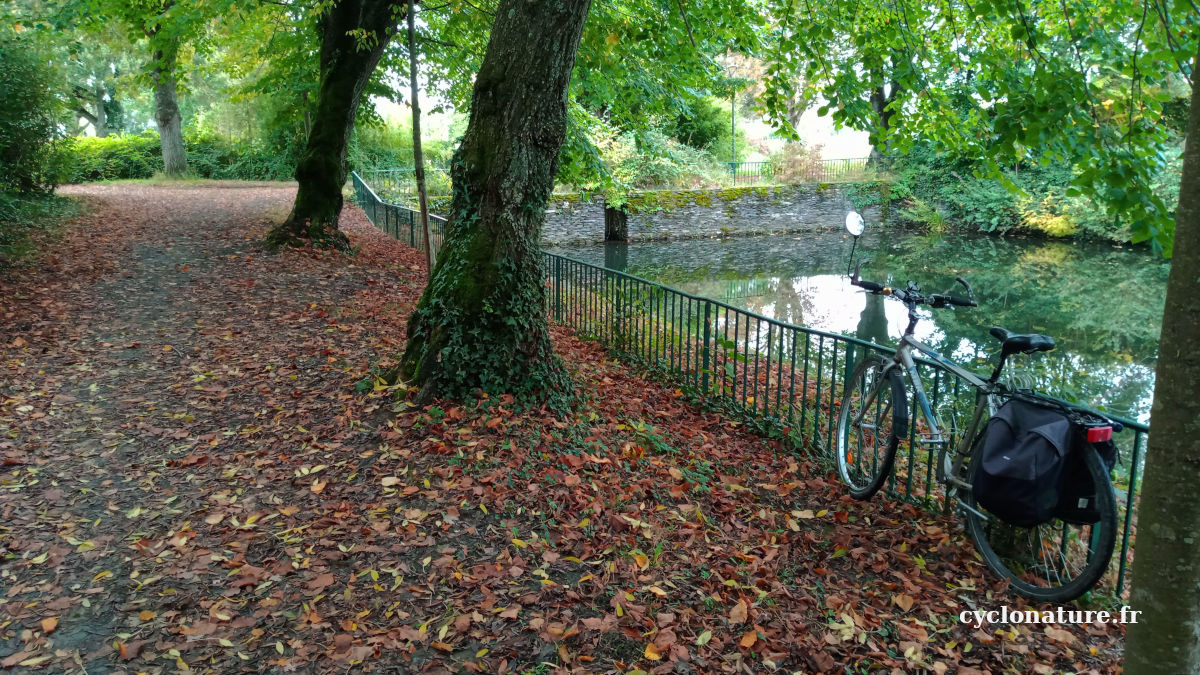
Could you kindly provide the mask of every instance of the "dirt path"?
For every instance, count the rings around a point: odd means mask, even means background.
[[[555,667],[578,672],[747,672],[833,669],[851,661],[871,668],[973,672],[1036,668],[1108,669],[1123,636],[1111,628],[1068,627],[1068,632],[975,630],[957,624],[961,609],[1021,604],[990,584],[954,526],[907,507],[853,504],[820,471],[717,416],[699,412],[671,388],[645,382],[607,359],[599,348],[558,333],[555,340],[584,391],[603,391],[568,422],[511,410],[507,400],[472,408],[407,409],[401,388],[389,390],[368,375],[401,350],[404,322],[424,283],[419,254],[375,232],[359,211],[348,208],[342,224],[361,251],[357,257],[294,251],[268,256],[256,242],[290,207],[293,188],[201,185],[184,187],[106,186],[70,188],[96,206],[34,276],[0,280],[0,649],[3,667],[44,672],[547,672]]]

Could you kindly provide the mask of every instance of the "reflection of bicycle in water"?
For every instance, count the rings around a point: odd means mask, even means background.
[[[1000,360],[987,380],[959,366],[913,337],[920,305],[935,308],[978,306],[969,285],[959,277],[967,297],[924,292],[912,281],[903,290],[860,279],[858,267],[851,276],[851,283],[871,293],[899,300],[908,310],[908,324],[893,355],[869,354],[861,359],[847,382],[840,409],[834,446],[839,474],[854,498],[870,499],[890,477],[900,439],[908,437],[910,420],[905,375],[911,384],[914,404],[925,425],[915,441],[936,452],[936,476],[946,487],[948,497],[956,497],[971,537],[990,568],[1021,594],[1032,599],[1056,603],[1072,599],[1092,588],[1106,571],[1116,540],[1117,508],[1108,468],[1090,443],[1082,457],[1095,488],[1094,507],[1099,516],[1097,522],[1081,524],[1056,519],[1028,528],[1006,523],[977,503],[972,487],[982,464],[981,440],[984,423],[1010,398],[1034,399],[1038,405],[1061,408],[1075,423],[1095,430],[1087,440],[1102,440],[1121,425],[1078,410],[1069,410],[1055,400],[1012,389],[999,379],[1008,357],[1019,352],[1029,354],[1054,349],[1054,339],[1043,335],[1013,333],[1001,327],[992,328],[990,333],[1002,343]],[[956,446],[951,448],[953,432],[932,410],[912,352],[921,353],[974,389],[975,404]]]

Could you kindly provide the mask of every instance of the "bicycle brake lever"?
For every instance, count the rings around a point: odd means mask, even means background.
[[[960,276],[956,276],[956,281],[964,286],[969,300],[975,301],[975,298],[972,287],[970,285],[965,279]]]

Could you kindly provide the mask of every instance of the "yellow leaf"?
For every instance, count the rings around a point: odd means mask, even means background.
[[[695,642],[697,646],[703,646],[711,640],[712,636],[712,632],[709,630],[705,630],[698,636]]]
[[[660,597],[667,597],[668,593],[664,590],[659,587],[655,586],[651,586],[647,588],[651,592]]]
[[[614,46],[618,44],[620,40],[619,36],[615,33],[610,33],[605,40],[606,44],[610,46]]]
[[[512,538],[511,540],[514,545],[519,548],[525,548],[529,545],[525,541],[518,538]]]
[[[156,616],[155,612],[148,610],[142,610],[139,614],[139,618],[142,622],[153,620]]]
[[[824,509],[822,509],[816,513],[817,518],[818,517],[822,517],[828,514],[828,510]]]
[[[642,553],[635,553],[633,556],[634,560],[638,567],[644,569],[648,566],[649,562],[649,557]]]
[[[102,580],[112,576],[112,571],[105,570],[97,574],[93,578],[93,582],[98,582]]]
[[[42,619],[40,623],[42,630],[45,634],[51,634],[56,628],[59,621],[57,617],[47,617],[49,618]]]
[[[645,658],[650,660],[657,661],[661,659],[661,654],[653,642],[651,642],[645,647],[644,654]]]
[[[31,564],[40,564],[44,562],[48,559],[48,552],[45,552],[35,557],[30,560]]]

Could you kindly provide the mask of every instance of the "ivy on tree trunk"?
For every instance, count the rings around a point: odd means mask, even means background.
[[[545,293],[540,238],[567,123],[567,91],[590,0],[529,1],[501,0],[486,52],[474,85],[468,129],[451,165],[454,191],[446,237],[426,290],[409,322],[408,343],[399,368],[404,380],[422,387],[418,401],[440,396],[459,398],[477,393],[511,393],[530,401],[546,401],[557,407],[566,404],[572,392],[570,381],[552,348],[544,304]]]
[[[361,98],[388,42],[395,33],[398,20],[407,9],[386,0],[342,0],[320,15],[318,28],[321,36],[319,84],[306,147],[298,162],[295,176],[299,185],[293,208],[287,219],[268,234],[267,245],[309,245],[347,250],[350,240],[337,228],[343,203],[342,190],[347,174],[347,150]]]
[[[1200,105],[1200,79],[1195,78],[1200,62],[1200,52],[1194,62],[1192,100],[1176,220],[1174,251],[1167,289],[1151,417],[1152,433],[1146,459],[1146,471],[1138,513],[1138,527],[1132,576],[1131,608],[1144,613],[1129,627],[1125,671],[1128,675],[1200,673],[1200,488],[1200,373],[1200,214]]]

